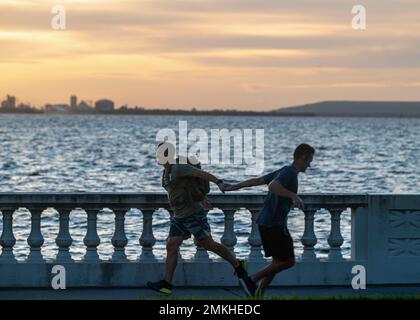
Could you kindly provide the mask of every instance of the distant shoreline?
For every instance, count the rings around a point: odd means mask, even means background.
[[[319,117],[342,118],[420,118],[420,115],[394,114],[343,114],[335,113],[327,114],[305,113],[301,112],[297,113],[289,113],[273,111],[264,111],[260,112],[250,111],[199,111],[177,110],[156,110],[150,109],[152,110],[135,111],[137,110],[127,111],[101,112],[87,113],[65,112],[62,113],[56,112],[32,111],[28,112],[21,111],[7,112],[4,111],[0,112],[0,116],[4,114],[11,114],[16,115],[20,114],[27,115],[61,115],[65,116],[78,115],[86,116],[105,115],[113,116],[116,115],[169,115],[192,116],[264,116],[287,117]]]
[[[262,111],[258,111],[226,109],[197,110],[196,108],[188,109],[177,109],[159,108],[149,109],[137,106],[132,108],[125,106],[115,109],[112,100],[99,100],[103,103],[107,102],[106,108],[100,108],[96,104],[94,108],[82,101],[80,105],[84,104],[84,108],[71,107],[68,105],[51,105],[57,108],[49,108],[39,109],[34,107],[22,105],[15,107],[15,98],[8,95],[8,101],[1,102],[7,106],[0,107],[0,114],[49,114],[72,115],[163,115],[186,116],[252,116],[285,117],[354,117],[373,118],[377,117],[382,118],[420,118],[420,102],[388,101],[326,101],[298,106]]]

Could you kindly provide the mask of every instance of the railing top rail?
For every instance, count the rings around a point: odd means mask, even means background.
[[[118,208],[168,208],[168,201],[166,193],[158,192],[53,192],[35,192],[31,193],[15,192],[0,192],[0,208],[10,207],[45,208],[49,207],[62,208],[75,208],[79,207],[88,208],[97,208],[102,209],[103,207]],[[366,206],[368,203],[368,194],[358,193],[306,193],[300,195],[304,201],[307,207],[349,207]],[[210,194],[209,197],[216,207],[247,207],[245,208],[259,207],[264,201],[266,192],[254,193],[237,192],[228,194],[214,193]]]

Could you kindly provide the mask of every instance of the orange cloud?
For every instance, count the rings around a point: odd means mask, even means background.
[[[418,91],[418,72],[420,68],[420,3],[416,1],[404,1],[404,7],[397,1],[368,1],[368,29],[359,33],[350,26],[352,1],[298,0],[285,3],[274,0],[206,0],[200,1],[182,0],[89,0],[85,1],[65,0],[60,2],[67,10],[67,30],[57,31],[51,29],[51,8],[56,1],[5,0],[0,3],[0,71],[3,76],[0,80],[1,96],[10,93],[40,105],[50,101],[66,101],[72,92],[93,100],[105,96],[116,100],[117,104],[141,105],[153,107],[174,107],[268,109],[319,100],[340,99],[368,100],[372,99],[415,100],[420,98]]]

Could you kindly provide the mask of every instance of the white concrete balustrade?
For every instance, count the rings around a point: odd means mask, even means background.
[[[0,209],[3,221],[3,228],[0,239],[1,252],[0,259],[0,287],[51,287],[51,270],[54,265],[63,265],[66,269],[67,287],[140,287],[150,280],[157,280],[163,275],[164,260],[157,258],[152,250],[156,242],[153,227],[153,214],[159,208],[169,209],[166,195],[159,193],[0,193]],[[305,194],[301,196],[305,202],[304,219],[304,231],[301,239],[303,254],[297,257],[295,266],[276,277],[273,285],[351,285],[352,267],[361,264],[366,268],[367,284],[401,284],[420,283],[420,195],[336,194]],[[255,222],[265,197],[261,194],[232,193],[225,195],[210,195],[213,206],[223,211],[225,224],[221,241],[233,254],[237,239],[234,229],[236,212],[241,209],[247,209],[251,215],[248,240],[250,273],[267,264],[267,260],[263,258],[260,236]],[[195,286],[236,286],[237,282],[228,263],[220,259],[211,259],[208,253],[195,242],[197,249],[193,259],[180,259],[174,281],[174,285]],[[46,260],[40,251],[45,242],[41,230],[41,215],[46,208],[54,208],[59,213],[59,231],[55,241],[58,251],[54,261]],[[13,231],[13,213],[20,208],[27,208],[31,214],[31,230],[27,239],[29,253],[25,261],[17,261],[13,252],[16,241]],[[97,250],[101,242],[97,230],[97,214],[104,208],[110,208],[114,213],[115,227],[111,242],[114,248],[111,260],[101,260]],[[69,250],[73,242],[70,234],[69,223],[71,211],[76,208],[81,208],[86,212],[87,228],[83,241],[85,252],[82,261],[73,261]],[[142,212],[142,231],[139,240],[139,254],[137,260],[129,260],[125,252],[128,241],[125,231],[125,213],[134,207]],[[329,250],[327,258],[318,257],[315,250],[318,240],[315,233],[315,218],[320,208],[330,212],[328,244]],[[345,260],[342,253],[343,238],[340,225],[342,212],[351,209],[351,257]]]

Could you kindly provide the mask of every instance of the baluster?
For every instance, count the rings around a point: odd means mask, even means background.
[[[231,253],[234,254],[234,247],[237,243],[237,239],[234,230],[234,214],[236,211],[236,209],[224,209],[223,211],[225,216],[224,231],[223,235],[221,239],[222,244],[226,246]]]
[[[252,224],[251,228],[251,232],[248,238],[248,242],[251,248],[251,251],[249,255],[249,260],[262,260],[263,256],[261,250],[261,239],[258,227],[256,223],[256,220],[258,215],[260,211],[260,209],[255,208],[252,209],[248,209],[251,213],[251,220]]]
[[[41,253],[41,248],[44,242],[44,239],[41,232],[41,217],[43,210],[41,209],[30,209],[31,215],[31,231],[29,236],[27,242],[30,247],[30,252],[26,260],[28,262],[45,262]]]
[[[330,209],[329,211],[331,215],[331,231],[328,239],[328,243],[330,246],[330,251],[328,256],[330,260],[342,260],[341,245],[342,245],[344,240],[341,234],[340,225],[340,217],[343,210],[341,209]]]
[[[14,209],[2,209],[3,223],[3,227],[2,234],[0,238],[0,244],[2,247],[2,252],[0,256],[0,263],[13,263],[17,262],[13,252],[13,248],[16,242],[16,240],[13,234],[13,217]]]
[[[142,247],[142,252],[139,259],[143,262],[145,261],[150,262],[156,261],[153,251],[153,247],[156,242],[156,240],[153,234],[153,224],[152,226],[154,209],[144,209],[140,211],[142,211],[143,215],[143,231],[141,236],[139,240],[140,244]]]
[[[83,241],[86,246],[86,252],[84,256],[83,261],[90,262],[99,262],[99,256],[97,250],[97,248],[100,243],[100,239],[97,232],[97,217],[98,211],[96,210],[89,209],[84,211],[88,212],[87,213],[87,231],[86,235],[83,240]]]
[[[59,232],[56,239],[56,243],[59,248],[56,258],[56,262],[72,262],[73,260],[69,251],[69,247],[70,247],[73,241],[69,232],[69,217],[71,210],[66,209],[62,209],[59,213]]]
[[[305,221],[305,226],[304,233],[301,239],[301,243],[302,243],[304,247],[302,257],[303,260],[315,260],[316,256],[314,248],[317,242],[317,238],[314,231],[314,216],[317,210],[315,209],[304,209]]]
[[[114,252],[112,256],[112,261],[126,261],[127,257],[125,253],[125,247],[128,242],[125,232],[125,218],[126,210],[114,210],[115,218],[115,231],[111,241],[114,248]]]

